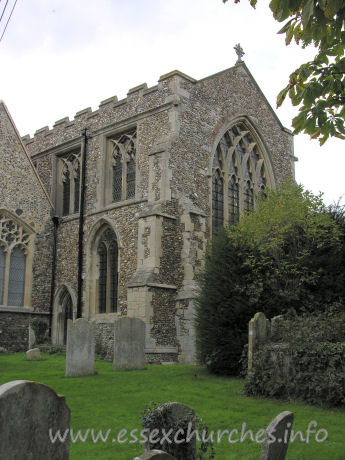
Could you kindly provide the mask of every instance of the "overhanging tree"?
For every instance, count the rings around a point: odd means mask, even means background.
[[[294,106],[300,106],[298,115],[293,118],[294,135],[303,132],[314,138],[318,138],[322,146],[331,135],[345,140],[345,60],[344,56],[345,34],[345,0],[272,0],[269,5],[275,19],[279,22],[287,21],[278,33],[286,35],[286,44],[289,45],[293,39],[304,48],[313,44],[317,49],[317,54],[313,60],[303,64],[290,75],[288,85],[277,95],[277,108],[281,105],[288,94]],[[258,0],[249,0],[254,9]],[[234,0],[238,4],[241,0]],[[224,4],[229,0],[223,0]]]

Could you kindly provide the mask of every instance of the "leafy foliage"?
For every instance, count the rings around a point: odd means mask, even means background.
[[[285,359],[273,359],[272,345],[265,344],[256,351],[252,369],[247,374],[244,390],[247,395],[286,398],[297,398],[313,404],[332,406],[345,406],[345,315],[343,306],[338,305],[316,315],[303,315],[280,322],[280,326],[272,340],[276,339],[289,345],[284,353]]]
[[[200,279],[200,290],[196,307],[196,323],[197,347],[200,361],[207,366],[210,372],[234,375],[239,373],[241,369],[240,359],[243,347],[247,342],[248,322],[256,312],[261,311],[268,317],[287,312],[291,310],[298,313],[323,311],[331,304],[337,302],[345,303],[345,222],[343,210],[334,208],[330,210],[325,207],[320,196],[315,196],[301,187],[288,183],[280,185],[276,190],[267,190],[266,198],[257,198],[257,208],[250,214],[242,216],[238,224],[221,233],[214,239],[207,255],[203,272]]]
[[[274,17],[279,22],[287,21],[278,33],[285,34],[287,46],[294,39],[297,44],[302,44],[303,48],[312,44],[318,49],[314,60],[303,64],[291,74],[287,86],[277,95],[277,108],[282,104],[288,94],[294,106],[300,105],[299,113],[293,120],[294,134],[305,132],[313,138],[318,138],[321,146],[331,135],[345,140],[345,60],[344,56],[345,34],[345,4],[343,0],[271,0],[270,7]],[[258,0],[250,0],[250,4],[255,8]],[[234,0],[236,4],[241,0]],[[229,0],[223,0],[224,4]]]
[[[257,256],[251,256],[246,262],[251,265],[252,274],[261,280],[262,291],[257,303],[257,311],[262,311],[267,315],[277,311],[276,304],[284,311],[292,309],[298,312],[304,309],[310,311],[321,310],[331,303],[344,299],[345,295],[345,242],[341,235],[345,235],[339,224],[323,204],[321,196],[316,196],[308,191],[304,191],[302,186],[296,186],[290,183],[280,185],[276,190],[268,190],[266,200],[258,197],[256,211],[241,218],[238,225],[229,230],[229,237],[235,241],[244,241]]]
[[[211,460],[215,458],[215,450],[212,441],[208,435],[209,431],[208,427],[204,421],[191,410],[185,417],[175,421],[171,426],[171,419],[167,420],[162,411],[157,410],[163,403],[152,401],[145,405],[142,416],[142,426],[151,432],[155,429],[157,429],[159,441],[154,443],[148,443],[151,450],[155,449],[159,449],[170,454],[178,460],[207,460]],[[189,450],[188,443],[184,442],[175,443],[161,442],[160,440],[164,438],[164,435],[160,436],[162,427],[164,427],[168,433],[171,428],[173,430],[170,438],[171,442],[178,430],[182,429],[181,438],[187,438],[188,426],[191,422],[193,428],[200,436],[200,440],[196,435],[196,441],[197,449],[196,456],[192,459],[188,454]]]
[[[223,231],[214,239],[206,257],[204,270],[200,279],[200,292],[196,302],[196,340],[199,360],[206,365],[211,372],[232,375],[237,375],[240,369],[239,359],[244,345],[247,341],[247,326],[248,322],[255,312],[258,298],[262,289],[261,281],[252,276],[251,266],[246,263],[251,255],[246,245],[236,245]]]

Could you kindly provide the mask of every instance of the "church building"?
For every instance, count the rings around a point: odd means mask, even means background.
[[[112,356],[114,322],[120,316],[138,317],[146,323],[145,351],[148,362],[195,363],[194,326],[194,300],[197,289],[196,281],[208,243],[219,226],[235,224],[241,213],[252,211],[257,195],[294,175],[293,139],[290,131],[284,128],[244,63],[239,59],[235,66],[198,81],[176,70],[160,77],[157,85],[150,88],[143,84],[129,90],[126,98],[118,101],[116,95],[101,102],[97,111],[87,108],[76,113],[74,120],[59,119],[51,129],[45,127],[36,131],[34,137],[20,137],[4,103],[0,105],[0,345],[12,351],[27,350],[29,321],[38,316],[49,324],[52,342],[63,345],[66,341],[67,318],[83,317],[96,323],[96,345],[108,359]]]

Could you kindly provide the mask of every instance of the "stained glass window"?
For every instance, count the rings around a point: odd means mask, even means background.
[[[8,292],[8,302],[7,302],[9,306],[23,306],[24,300],[25,271],[26,263],[26,256],[23,249],[19,247],[15,247],[11,252],[10,263],[9,279]]]
[[[113,312],[117,312],[118,282],[118,247],[115,234],[110,228],[106,228],[102,234],[98,244],[99,269],[98,288],[98,309],[99,313]]]
[[[218,170],[217,169],[213,176],[212,199],[212,218],[213,232],[216,233],[218,227],[222,226],[224,221],[223,216],[223,181]]]
[[[229,182],[228,193],[229,215],[229,223],[231,224],[235,224],[238,222],[239,218],[239,189],[238,184],[234,175],[232,175]]]
[[[212,233],[215,234],[217,228],[222,225],[232,225],[238,222],[240,214],[244,212],[250,212],[254,208],[255,200],[254,195],[262,194],[267,184],[267,172],[262,151],[259,144],[252,133],[252,130],[247,127],[245,122],[241,121],[226,131],[217,145],[213,160],[212,173]]]
[[[99,300],[98,298],[99,306],[99,312],[102,313],[106,312],[106,308],[107,286],[107,273],[108,269],[107,264],[107,249],[104,243],[102,241],[98,247],[99,263]]]

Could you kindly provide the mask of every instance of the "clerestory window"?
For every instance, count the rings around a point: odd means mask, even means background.
[[[81,171],[80,164],[81,153],[80,148],[58,158],[59,181],[58,186],[58,206],[60,209],[60,215],[65,216],[79,212],[80,198],[80,175]]]
[[[117,202],[127,200],[135,197],[136,179],[136,129],[108,138],[108,147],[110,154],[110,160],[111,172],[109,192],[107,201],[112,202]]]
[[[212,175],[212,233],[215,234],[220,226],[237,224],[241,213],[253,211],[255,203],[255,194],[264,193],[265,188],[268,184],[268,177],[263,155],[258,144],[253,135],[244,122],[239,122],[226,131],[217,146],[213,160]]]

